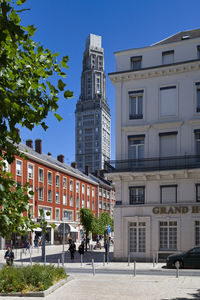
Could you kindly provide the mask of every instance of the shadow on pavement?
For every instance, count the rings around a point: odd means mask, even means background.
[[[88,251],[84,253],[83,258],[83,262],[86,263],[91,263],[91,262],[93,258],[95,263],[96,262],[102,263],[104,260],[104,256],[105,252],[101,252],[97,250],[93,251]],[[69,263],[73,262],[76,263],[80,263],[81,258],[79,253],[76,250],[75,255],[75,257],[73,261],[71,260],[69,251],[65,251],[65,257],[64,259],[65,263]],[[61,263],[62,261],[62,254],[60,251],[59,253],[46,256],[46,262],[49,263],[58,263],[58,260],[59,258]],[[39,256],[32,257],[32,262],[43,262],[41,255],[37,255]],[[27,253],[25,258],[23,257],[22,261],[25,262],[30,262],[30,257],[28,253]],[[113,260],[113,254],[111,251],[109,254],[109,261],[112,262]],[[14,261],[18,262],[21,260],[16,260]]]
[[[189,293],[188,292],[189,298],[183,297],[179,298],[181,297],[177,297],[169,300],[186,300],[190,299],[199,300],[200,298],[200,288],[199,290],[198,288],[197,293],[191,293],[193,294]],[[164,300],[168,300],[167,297],[166,299],[162,299]],[[193,298],[191,298],[192,295]]]

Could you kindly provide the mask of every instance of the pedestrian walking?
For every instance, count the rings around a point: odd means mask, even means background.
[[[79,246],[78,251],[80,255],[84,255],[84,242],[83,240]]]
[[[27,239],[25,245],[26,251],[29,251],[30,249],[30,243]]]
[[[75,241],[72,241],[69,248],[70,253],[71,257],[71,260],[74,260],[74,254],[76,251],[76,246],[74,242]]]
[[[11,248],[9,247],[7,247],[7,250],[5,254],[4,259],[6,259],[6,262],[7,266],[12,266],[13,264],[14,258],[14,254]]]
[[[105,247],[104,245],[105,249],[105,261],[108,262],[109,251],[110,245],[110,238],[108,238],[105,242]]]

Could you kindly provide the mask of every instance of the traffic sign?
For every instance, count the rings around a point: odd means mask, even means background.
[[[111,232],[111,226],[109,224],[107,227],[108,234],[112,233]]]

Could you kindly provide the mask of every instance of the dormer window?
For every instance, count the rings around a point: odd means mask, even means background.
[[[131,57],[130,61],[131,59],[131,68],[132,70],[136,70],[141,69],[142,65],[142,56],[133,56],[135,57]]]
[[[165,65],[174,63],[174,50],[170,50],[172,51],[168,51],[162,52],[162,64]]]

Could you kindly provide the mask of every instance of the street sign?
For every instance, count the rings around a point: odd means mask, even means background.
[[[62,234],[63,234],[63,230],[65,230],[65,234],[69,234],[70,232],[70,228],[69,224],[65,223],[66,224],[62,223],[58,226],[58,232]]]
[[[109,224],[107,227],[108,234],[112,233],[111,232],[111,226]]]

